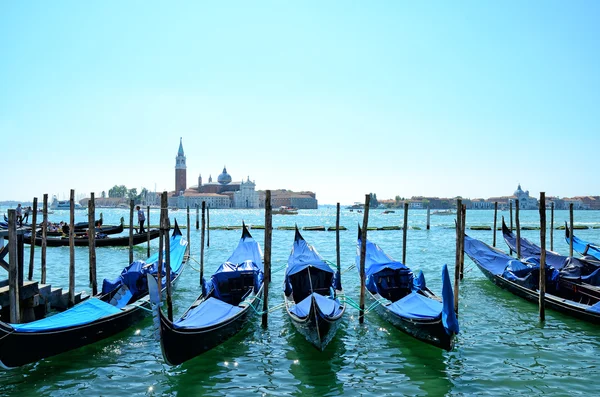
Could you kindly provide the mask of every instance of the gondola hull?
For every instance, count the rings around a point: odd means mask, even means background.
[[[148,295],[123,309],[120,313],[100,319],[91,323],[66,329],[43,332],[18,332],[8,327],[0,321],[0,366],[7,368],[12,368],[31,363],[99,341],[120,333],[149,315],[151,307]],[[173,280],[172,285],[176,287],[179,277]],[[179,274],[184,271],[184,263]]]
[[[95,228],[96,233],[100,233],[108,235],[117,234],[122,233],[124,229],[124,225],[122,223],[117,226],[101,226]],[[63,231],[47,231],[47,236],[55,237],[58,236],[63,236]],[[86,229],[79,229],[75,228],[76,235],[82,235]],[[38,230],[37,235],[41,236],[42,232]],[[68,234],[68,225],[67,227],[64,234]]]
[[[95,247],[104,247],[109,246],[113,247],[118,246],[129,246],[129,236],[121,236],[117,237],[113,237],[99,238],[95,239]],[[69,246],[69,238],[54,238],[50,237],[46,239],[47,247]],[[148,241],[148,233],[138,234],[133,234],[133,245],[141,244]],[[74,246],[89,246],[89,241],[88,237],[79,237],[74,239]],[[150,240],[152,240],[159,237],[159,229],[152,229],[150,232]],[[42,246],[42,237],[36,236],[35,241],[35,246]],[[24,236],[24,243],[29,244],[31,243],[31,236]]]
[[[550,294],[546,293],[544,296],[545,307],[552,309],[576,318],[596,324],[600,324],[600,313],[587,310],[590,305],[583,305],[577,302]],[[499,275],[495,275],[487,269],[474,261],[483,274],[496,285],[505,290],[515,295],[534,303],[539,304],[539,295],[538,291],[531,290],[507,279]],[[574,283],[566,282],[561,280],[561,287],[573,289],[574,293],[579,290],[586,287]],[[589,292],[598,294],[593,287]]]
[[[15,329],[8,324],[0,321],[0,366],[7,368],[17,367],[84,346],[120,333],[139,321],[145,316],[150,315],[150,296],[146,293],[117,312],[100,318],[86,324],[65,327],[61,329],[41,330],[30,332],[22,331]],[[189,247],[187,243],[177,272],[170,284],[175,287],[186,266],[189,253]],[[102,300],[108,301],[119,290],[115,289],[107,294],[96,297]],[[174,233],[181,235],[176,223]],[[162,294],[166,292],[166,287],[162,287]]]
[[[236,315],[224,322],[203,328],[186,329],[184,328],[174,328],[172,324],[160,309],[159,311],[160,321],[160,332],[161,348],[164,359],[170,365],[178,365],[195,357],[221,344],[242,330],[259,309],[263,292],[262,287],[257,297],[252,300],[247,307]]]
[[[420,320],[403,317],[393,312],[385,304],[377,304],[374,309],[378,314],[382,318],[399,330],[411,336],[424,342],[445,350],[450,351],[454,346],[454,339],[453,335],[448,335],[444,327],[442,320],[441,315],[437,318],[433,319],[422,319]],[[369,300],[373,303],[377,301],[381,302],[384,299],[378,295],[373,295],[370,291],[366,290],[366,294]]]
[[[295,303],[284,296],[286,303],[286,309],[292,323],[299,333],[303,335],[307,341],[319,350],[323,351],[335,335],[345,311],[345,306],[342,306],[341,312],[334,317],[326,316],[319,308],[313,296],[311,302],[311,307],[308,316],[304,318],[299,317],[290,311],[290,306]]]
[[[63,330],[30,333],[26,332],[15,332],[0,322],[0,365],[5,368],[14,368],[90,344],[112,336],[125,330],[143,318],[147,312],[137,307],[131,307],[119,314],[95,321],[89,324]]]

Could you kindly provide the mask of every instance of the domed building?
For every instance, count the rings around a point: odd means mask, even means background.
[[[510,201],[515,202],[515,200],[519,200],[519,209],[525,209],[523,210],[534,209],[538,209],[538,201],[535,197],[530,197],[529,191],[523,191],[520,184],[519,184],[513,195],[510,199]]]
[[[231,177],[227,172],[226,168],[224,165],[223,172],[219,175],[217,180],[219,184],[224,185],[226,185],[232,182],[232,178]]]

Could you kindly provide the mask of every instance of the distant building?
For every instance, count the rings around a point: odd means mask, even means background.
[[[180,143],[178,153],[176,158],[175,173],[175,195],[179,195],[186,190],[186,159],[183,148],[182,143],[182,138],[180,138]]]
[[[210,208],[259,208],[259,194],[255,191],[256,184],[248,177],[246,181],[232,182],[232,178],[224,167],[222,173],[217,177],[217,182],[213,182],[212,176],[209,176],[208,183],[204,184],[200,174],[198,178],[198,185],[187,189],[186,186],[186,157],[185,157],[181,138],[175,167],[176,170],[175,181],[176,190],[169,195],[169,206],[181,208],[200,206],[204,200]]]
[[[282,189],[280,190],[271,190],[271,203],[273,208],[284,206],[289,207],[294,207],[300,209],[318,209],[318,202],[316,198],[316,194],[314,192],[306,191],[296,192]],[[265,191],[259,191],[260,196],[259,200],[261,208],[264,207],[265,197]]]
[[[519,200],[519,209],[527,210],[534,209],[538,209],[538,201],[535,197],[530,197],[529,191],[523,191],[520,184],[519,184],[517,189],[514,193],[512,197],[508,199],[515,203],[516,203],[516,200]]]

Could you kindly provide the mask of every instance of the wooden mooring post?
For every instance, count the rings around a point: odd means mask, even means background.
[[[427,215],[426,226],[426,230],[430,230],[430,207],[428,204],[427,211]]]
[[[365,200],[361,238],[360,261],[360,290],[359,313],[359,323],[364,324],[365,308],[365,283],[366,279],[365,272],[366,250],[367,242],[367,238],[368,218],[369,214],[370,194],[366,194]]]
[[[40,278],[41,284],[46,284],[46,263],[47,241],[48,215],[48,194],[43,194],[43,211],[42,234],[41,257],[41,274]]]
[[[520,229],[519,208],[519,201],[517,198],[515,201],[515,213],[516,233],[517,238],[516,240],[517,258],[521,259],[521,252],[520,233]]]
[[[461,224],[460,245],[461,243],[460,256],[460,280],[463,280],[464,276],[464,243],[466,227],[466,204],[462,204],[462,211],[461,218],[462,216]]]
[[[134,199],[130,200],[130,212],[129,243],[129,264],[133,263],[133,245],[134,217]]]
[[[34,269],[35,245],[35,238],[37,230],[37,207],[38,201],[37,197],[33,197],[33,202],[32,227],[31,233],[30,256],[29,267],[28,280],[32,282]]]
[[[546,215],[545,196],[545,192],[541,192],[540,195],[539,211],[540,217],[540,234],[541,250],[540,259],[539,282],[539,311],[540,321],[545,321],[545,298],[546,282],[545,271],[546,249]]]
[[[272,234],[272,213],[271,190],[266,190],[265,205],[265,228],[264,243],[265,247],[264,254],[264,281],[263,302],[262,325],[263,327],[267,327],[268,313],[268,306],[269,284],[271,280],[271,256]]]
[[[207,218],[207,225],[206,229],[207,237],[207,242],[206,246],[209,247],[210,247],[210,219],[209,210],[210,206],[207,204],[206,210]]]
[[[205,220],[206,202],[202,200],[202,224],[201,233],[200,256],[200,285],[202,288],[204,280],[203,276],[204,268],[204,257],[205,235]]]
[[[569,206],[570,225],[570,229],[569,250],[569,256],[573,258],[573,245],[574,225],[574,219],[573,208],[574,206],[572,202],[571,202]]]
[[[190,220],[190,208],[188,204],[187,207],[187,234],[188,248],[190,251],[191,253],[191,248],[190,231],[191,227]]]
[[[509,201],[509,207],[510,225],[510,230],[512,233],[513,229],[513,203],[510,199]],[[512,249],[509,249],[509,254],[512,255]]]
[[[73,188],[70,191],[70,213],[69,236],[70,259],[69,274],[69,285],[68,302],[68,306],[71,307],[75,304],[75,257],[74,240],[75,234],[74,227],[75,223],[74,204],[74,197],[75,193]]]
[[[90,199],[88,202],[88,232],[89,254],[89,269],[90,285],[92,289],[92,294],[94,297],[97,293],[96,263],[95,237],[96,233],[95,224],[95,197],[93,191],[90,194]]]
[[[146,224],[147,242],[147,257],[150,257],[150,212],[150,207],[148,204],[147,209],[147,214],[146,218],[147,218]]]
[[[336,208],[336,258],[337,272],[338,282],[337,283],[340,291],[342,287],[341,280],[341,264],[340,241],[340,204],[338,201]]]
[[[20,289],[23,283],[19,283],[19,271],[18,260],[17,227],[16,210],[12,209],[8,209],[8,239],[9,261],[9,298],[10,322],[16,324],[20,323]]]
[[[494,213],[493,232],[493,247],[496,247],[496,243],[497,227],[497,216],[498,206],[498,202],[495,202],[494,205]]]
[[[459,284],[460,276],[460,271],[461,245],[461,240],[462,224],[461,226],[462,218],[462,200],[457,198],[457,203],[456,208],[457,208],[456,231],[456,244],[455,267],[454,290],[454,308],[457,315],[458,313]]]
[[[551,216],[550,239],[550,250],[553,251],[553,238],[554,220],[554,201],[552,201],[551,204]]]
[[[195,225],[196,223],[196,230],[200,229],[199,228],[199,207],[197,203],[195,204],[196,208],[196,220]]]
[[[402,259],[402,263],[406,265],[406,251],[408,223],[408,211],[409,203],[405,201],[404,204],[404,212],[403,217],[404,215],[403,224],[403,244]]]

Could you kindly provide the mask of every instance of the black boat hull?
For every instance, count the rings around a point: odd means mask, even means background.
[[[379,304],[374,309],[378,314],[382,318],[401,331],[419,340],[445,350],[450,351],[454,346],[454,336],[447,333],[444,327],[441,316],[435,319],[419,320],[407,318],[400,316],[388,309],[387,305]],[[366,293],[371,302],[381,301],[384,299],[378,295],[376,296],[367,290]]]
[[[95,239],[95,247],[118,246],[129,246],[129,236],[121,236],[119,237],[108,237],[99,239]],[[47,247],[69,246],[69,238],[54,238],[50,237],[46,239]],[[133,245],[141,244],[148,241],[148,233],[141,234],[133,234]],[[87,236],[86,237],[76,238],[74,240],[74,246],[89,246],[89,240]],[[159,229],[152,229],[150,232],[150,240],[152,240],[159,237]],[[36,235],[35,242],[36,246],[42,246],[42,238]],[[24,243],[29,244],[31,243],[31,236],[24,236]]]
[[[309,314],[306,318],[300,318],[290,311],[290,306],[295,303],[284,295],[286,306],[286,310],[294,326],[299,333],[304,336],[306,340],[319,350],[323,351],[329,343],[334,337],[345,312],[345,305],[337,316],[330,318],[322,313],[313,297],[311,301],[311,308]]]
[[[581,305],[571,300],[546,293],[544,298],[545,307],[555,310],[576,318],[596,324],[600,324],[600,313],[596,313],[587,311],[585,305]],[[487,278],[499,287],[508,291],[517,296],[534,303],[539,303],[539,295],[538,291],[531,290],[511,281],[506,279],[499,275],[495,275],[484,267],[478,264],[477,261],[473,261]],[[561,285],[567,288],[582,289],[586,289],[586,286],[580,285],[573,283],[561,281]]]
[[[125,330],[143,318],[147,312],[142,309],[134,307],[119,314],[81,326],[52,332],[37,332],[33,333],[19,332],[13,332],[0,323],[0,365],[5,368],[14,368],[90,344],[112,336]],[[145,307],[149,308],[150,304],[146,303]]]
[[[117,334],[125,330],[145,317],[151,315],[151,308],[149,296],[147,294],[126,307],[119,313],[105,317],[88,324],[64,329],[45,332],[17,332],[5,323],[0,322],[0,366],[8,369],[31,363],[99,341]],[[179,278],[185,269],[189,250],[189,246],[179,272],[170,284],[174,287],[178,284]],[[166,287],[161,292],[165,293]]]
[[[221,344],[242,330],[249,321],[259,309],[263,293],[262,287],[258,293],[245,309],[226,321],[209,327],[192,329],[174,328],[172,324],[159,308],[160,324],[160,334],[161,348],[164,359],[168,364],[173,366],[181,364]]]

